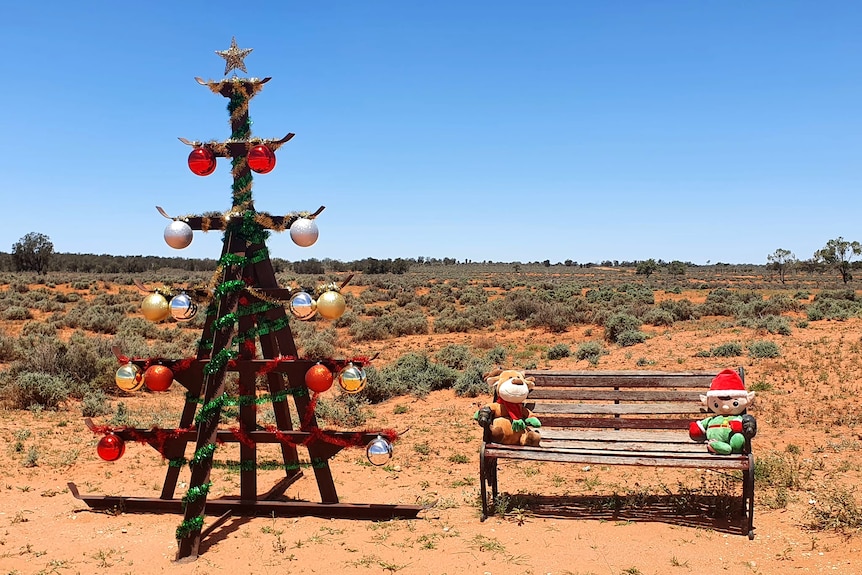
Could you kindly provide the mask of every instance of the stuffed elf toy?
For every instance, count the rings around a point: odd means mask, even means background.
[[[754,437],[756,433],[756,421],[754,417],[743,413],[753,400],[756,393],[746,391],[742,380],[736,370],[725,369],[714,378],[707,394],[700,396],[702,403],[716,415],[689,424],[689,434],[692,440],[706,443],[708,452],[721,455],[736,454],[742,453],[746,440]]]

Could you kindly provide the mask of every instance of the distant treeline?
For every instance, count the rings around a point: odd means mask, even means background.
[[[139,255],[125,256],[86,254],[52,253],[48,259],[47,271],[106,274],[130,273],[131,274],[162,269],[174,269],[188,271],[215,271],[218,265],[218,260],[208,258],[202,259],[174,257],[144,256]],[[329,259],[320,260],[312,259],[291,262],[273,257],[272,262],[276,272],[291,271],[299,273],[321,274],[327,272],[345,272],[349,271],[376,274],[390,273],[401,274],[408,272],[413,265],[453,265],[457,263],[455,259],[447,258],[440,260],[433,258],[403,259],[382,259],[368,258],[346,262]],[[12,254],[0,251],[0,272],[17,272]]]
[[[453,258],[436,258],[430,257],[379,259],[370,257],[346,262],[328,258],[291,261],[278,258],[271,258],[276,273],[290,271],[301,274],[321,274],[331,272],[361,272],[367,274],[402,274],[416,268],[426,268],[430,266],[451,266],[471,264],[508,265],[517,268],[524,266],[540,266],[544,267],[559,266],[581,268],[605,267],[610,268],[636,268],[640,261],[607,260],[598,262],[579,262],[568,259],[564,262],[551,263],[550,260],[527,262],[507,262],[460,260]],[[47,263],[47,271],[105,274],[139,273],[163,269],[173,269],[194,272],[215,271],[219,262],[215,259],[149,256],[138,255],[122,256],[99,254],[51,253]],[[17,272],[11,253],[0,252],[0,272]],[[660,259],[655,262],[660,268],[674,263],[688,268],[700,267],[692,262],[666,262]],[[710,265],[717,267],[751,267],[753,264],[730,264],[717,262]]]

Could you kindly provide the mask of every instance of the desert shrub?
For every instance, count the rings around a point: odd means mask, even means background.
[[[639,331],[642,324],[641,320],[630,314],[623,312],[617,312],[608,317],[604,323],[605,333],[605,339],[608,341],[618,343],[618,339],[621,334],[628,331]]]
[[[822,319],[831,320],[844,321],[858,314],[861,308],[859,303],[849,299],[841,299],[819,298],[816,296],[814,302],[806,307],[806,312],[807,318],[811,321],[824,320]]]
[[[667,300],[663,301],[658,305],[658,309],[666,311],[672,314],[674,321],[684,321],[697,319],[702,316],[700,309],[688,299],[681,299],[679,300]]]
[[[588,341],[580,344],[576,352],[576,358],[579,360],[586,360],[593,365],[598,364],[600,357],[607,353],[600,341]]]
[[[15,338],[1,334],[0,335],[0,363],[7,363],[13,361],[18,358],[18,352]]]
[[[372,403],[378,403],[394,397],[406,394],[422,397],[433,391],[452,387],[458,375],[457,371],[444,365],[432,362],[424,353],[411,352],[401,356],[394,362],[379,370],[379,377],[369,377],[366,388],[359,394]]]
[[[68,303],[74,303],[80,301],[81,297],[79,294],[72,292],[67,293],[59,292],[54,295],[54,300],[59,303],[63,304]]]
[[[507,293],[505,299],[506,316],[512,319],[519,320],[526,320],[539,311],[541,307],[541,301],[536,298],[533,294],[521,291]]]
[[[783,335],[791,335],[792,331],[789,319],[782,316],[769,315],[753,319],[746,319],[740,320],[739,325],[771,333]]]
[[[457,375],[453,388],[457,395],[465,397],[477,397],[489,392],[487,383],[485,381],[484,374],[488,372],[490,365],[479,362],[476,362]]]
[[[736,298],[731,290],[724,288],[718,288],[709,292],[706,297],[705,301],[700,307],[700,311],[701,315],[714,316],[731,316],[735,315]]]
[[[737,357],[743,355],[743,348],[741,344],[737,342],[729,342],[711,348],[705,352],[698,352],[697,357]]]
[[[428,333],[429,329],[427,318],[420,312],[413,312],[406,310],[401,310],[367,321],[356,322],[350,328],[351,336],[357,341],[386,339],[390,337],[399,337],[405,335],[424,334]]]
[[[472,323],[468,318],[458,314],[452,310],[446,310],[445,312],[434,319],[434,333],[465,333],[474,327]]]
[[[364,424],[368,416],[365,409],[367,401],[355,394],[341,394],[329,399],[322,396],[318,401],[315,407],[315,416],[327,422],[332,425],[348,427],[355,427]]]
[[[549,360],[553,360],[565,358],[571,356],[571,349],[567,344],[563,343],[557,343],[550,347],[547,352],[547,357]]]
[[[621,346],[626,347],[641,343],[647,339],[647,334],[639,330],[627,330],[618,334],[616,338],[616,343]]]
[[[91,390],[83,396],[81,403],[82,417],[97,417],[111,413],[111,408],[106,394],[100,390]]]
[[[642,319],[644,323],[656,326],[672,326],[675,320],[673,313],[665,309],[659,308],[653,308],[644,315]]]
[[[458,300],[460,304],[467,306],[479,305],[488,301],[488,297],[486,292],[483,289],[474,287],[469,287],[458,295]]]
[[[22,306],[15,305],[7,308],[2,312],[2,319],[12,321],[19,321],[32,319],[32,314],[30,309]]]
[[[35,406],[47,409],[57,409],[62,402],[66,400],[69,396],[71,386],[69,381],[61,376],[40,372],[23,372],[0,388],[0,395],[15,408],[26,409]]]
[[[840,532],[856,532],[862,529],[862,505],[859,501],[854,488],[832,483],[817,491],[812,499],[812,503],[808,510],[809,516],[808,527],[817,530],[828,530]]]
[[[302,341],[303,357],[311,359],[323,359],[335,356],[336,349],[335,345],[338,338],[337,333],[334,328],[328,328],[317,332]]]
[[[558,303],[542,303],[537,308],[535,312],[527,320],[527,324],[532,327],[541,327],[555,333],[564,333],[573,323],[565,305]]]
[[[507,353],[505,347],[498,345],[488,350],[486,354],[485,358],[487,362],[493,365],[498,364],[502,364],[507,357]]]
[[[159,327],[154,323],[141,317],[124,317],[117,326],[116,335],[122,337],[135,335],[143,337],[147,339],[157,339],[160,331]]]
[[[778,347],[774,342],[766,340],[762,340],[758,341],[754,341],[747,345],[750,357],[757,358],[775,358],[780,356],[780,351]]]
[[[461,344],[448,344],[439,350],[435,356],[437,362],[453,369],[462,370],[467,368],[473,358],[468,346]]]

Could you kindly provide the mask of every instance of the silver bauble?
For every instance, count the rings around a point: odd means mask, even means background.
[[[317,241],[319,233],[317,225],[314,220],[306,218],[299,218],[290,225],[290,237],[295,244],[301,247],[308,247],[312,245]]]
[[[193,232],[188,223],[178,220],[174,220],[165,228],[164,235],[164,239],[169,246],[175,249],[183,249],[189,246],[193,239]]]
[[[180,293],[172,298],[170,301],[170,312],[173,318],[180,322],[189,321],[194,318],[197,312],[197,306],[186,293]]]
[[[372,465],[379,466],[385,465],[391,458],[393,451],[391,443],[381,436],[378,436],[368,444],[366,451],[367,459]]]
[[[309,320],[315,316],[317,309],[317,304],[309,293],[301,291],[294,294],[291,298],[289,304],[289,309],[292,315],[298,319],[303,320]]]

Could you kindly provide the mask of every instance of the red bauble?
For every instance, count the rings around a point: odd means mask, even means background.
[[[114,461],[120,458],[124,454],[125,448],[125,444],[123,439],[113,433],[109,433],[101,438],[97,446],[97,450],[99,457],[106,461]]]
[[[331,371],[324,365],[320,364],[316,364],[309,369],[305,375],[305,382],[307,387],[314,392],[321,393],[326,391],[332,386],[334,377]]]
[[[263,174],[270,172],[276,166],[276,160],[274,152],[267,145],[258,145],[249,149],[247,157],[249,168],[255,172]]]
[[[200,176],[207,176],[213,173],[216,167],[216,159],[214,155],[209,149],[201,147],[196,147],[190,154],[188,158],[188,165],[192,172]]]
[[[160,392],[167,391],[170,387],[173,381],[173,372],[167,367],[159,364],[148,367],[143,376],[144,383],[150,391]]]

